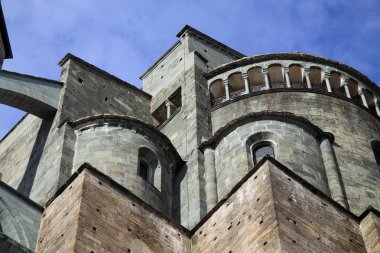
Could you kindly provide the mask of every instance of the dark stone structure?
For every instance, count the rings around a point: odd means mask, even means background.
[[[0,70],[0,102],[29,112],[0,142],[0,249],[9,252],[205,252],[380,252],[380,172],[380,91],[376,84],[351,67],[325,58],[299,53],[272,54],[248,57],[186,25],[178,34],[178,41],[141,76],[143,85],[141,90],[71,54],[67,54],[59,64],[62,68],[60,82]],[[12,56],[4,22],[0,17],[1,37],[1,61]]]

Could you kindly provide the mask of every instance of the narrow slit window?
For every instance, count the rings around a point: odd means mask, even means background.
[[[374,149],[374,153],[377,167],[378,172],[380,173],[380,153],[379,151]]]
[[[144,180],[148,181],[148,172],[149,168],[144,162],[140,162],[139,167],[139,176],[143,178]]]

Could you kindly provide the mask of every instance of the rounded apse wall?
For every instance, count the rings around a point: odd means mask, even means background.
[[[380,88],[365,75],[345,64],[321,57],[298,53],[280,53],[247,57],[219,66],[205,74],[210,92],[211,116],[212,133],[216,133],[230,122],[254,113],[269,112],[286,112],[305,118],[324,132],[332,133],[336,140],[332,143],[341,186],[350,210],[359,216],[369,205],[380,209],[380,180],[377,157],[380,152],[371,143],[380,141]]]
[[[154,129],[148,127],[142,123],[135,120],[131,121],[127,119],[89,119],[85,122],[80,124],[76,127],[77,141],[74,162],[74,170],[84,163],[88,163],[103,173],[107,175],[155,208],[170,216],[171,215],[172,191],[172,170],[176,168],[180,159],[174,148],[170,147],[171,144],[158,132]]]
[[[305,125],[280,118],[268,118],[256,119],[250,122],[244,121],[222,138],[215,148],[215,164],[217,183],[218,200],[223,198],[247,173],[255,165],[254,152],[258,147],[269,146],[273,149],[275,159],[282,163],[320,190],[329,195],[329,190],[323,160],[321,154],[319,141],[316,133],[311,129]]]

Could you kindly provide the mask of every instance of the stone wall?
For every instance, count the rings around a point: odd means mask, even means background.
[[[251,171],[239,184],[228,197],[219,204],[194,230],[194,234],[192,238],[192,252],[366,252],[358,221],[356,217],[343,209],[313,187],[279,164],[267,160],[264,164],[260,163],[256,172]]]
[[[31,115],[26,116],[0,144],[0,172],[3,176],[3,181],[18,190],[26,196],[43,205],[56,191],[59,186],[64,183],[71,174],[72,162],[74,155],[75,136],[74,131],[69,125],[65,124],[66,120],[76,121],[80,118],[97,114],[119,114],[126,115],[154,124],[149,108],[150,96],[109,74],[89,64],[78,58],[69,55],[65,59],[61,76],[61,80],[64,84],[58,112],[49,118],[44,120]]]
[[[186,157],[187,154],[186,149],[186,142],[185,142],[183,137],[186,136],[186,125],[184,120],[186,116],[185,113],[184,115],[181,109],[177,114],[166,123],[165,126],[160,129],[160,131],[166,135],[171,140],[173,144],[176,148],[181,157]]]
[[[335,97],[309,92],[298,92],[272,92],[265,94],[250,97],[245,99],[234,101],[212,111],[212,125],[214,134],[220,128],[224,126],[231,121],[253,112],[268,111],[290,112],[307,119],[324,131],[332,133],[335,137],[334,149],[342,178],[343,184],[343,188],[347,196],[350,209],[356,214],[362,213],[369,204],[376,208],[380,208],[380,179],[371,145],[371,141],[380,139],[380,124],[379,120],[362,108],[355,104]]]
[[[156,62],[153,65],[147,72],[143,74],[141,78],[143,82],[142,89],[153,96],[155,96],[164,89],[181,77],[185,71],[186,60],[186,56],[187,52],[184,45],[181,40],[177,42],[177,43]]]
[[[75,143],[75,139],[74,130],[66,124],[60,127],[54,127],[56,118],[48,120],[43,120],[29,114],[24,118],[18,124],[2,141],[0,147],[0,173],[2,173],[2,181],[16,189],[25,196],[33,200],[42,205],[52,196],[60,185],[64,183],[71,174],[73,154],[73,147]]]
[[[61,62],[62,70],[61,79],[64,83],[64,90],[61,96],[60,107],[60,117],[59,124],[65,120],[75,121],[81,118],[101,114],[113,114],[124,115],[136,118],[148,123],[153,124],[153,119],[150,113],[150,109],[149,105],[151,97],[137,88],[78,58],[68,54]]]
[[[37,134],[40,130],[41,135],[47,135],[50,130],[42,127],[42,120],[32,115],[28,115],[18,123],[18,125],[0,142],[0,171],[2,175],[1,180],[16,189],[18,188],[28,167],[36,166],[37,161],[28,161],[33,160],[32,156],[32,152],[37,153],[42,151],[43,147],[39,147],[33,148],[37,140]]]
[[[13,253],[30,253],[34,252],[30,250],[25,247],[24,247],[15,241],[4,234],[0,232],[0,252]]]
[[[371,210],[364,216],[360,224],[360,228],[361,228],[367,251],[367,252],[372,253],[380,252],[380,215],[379,211],[373,210]]]
[[[293,170],[317,188],[329,195],[329,191],[325,171],[318,140],[316,134],[294,122],[269,117],[266,119],[257,119],[253,122],[244,122],[221,140],[215,149],[215,165],[217,181],[218,199],[221,200],[234,186],[240,179],[244,177],[253,166],[252,147],[264,142],[270,142],[274,150],[275,158],[282,163]]]
[[[109,120],[106,125],[99,124],[88,122],[89,128],[84,126],[79,128],[76,133],[77,134],[76,151],[73,168],[77,168],[84,163],[89,163],[131,191],[136,195],[154,207],[160,210],[167,215],[171,215],[172,203],[172,170],[176,170],[176,156],[173,154],[159,135],[146,128],[136,123],[119,121],[114,124]],[[154,152],[158,159],[158,164],[155,170],[154,183],[153,185],[138,175],[139,163],[139,148],[148,148]]]
[[[0,181],[0,233],[6,236],[0,236],[0,251],[7,241],[8,247],[14,247],[16,253],[17,244],[11,243],[14,241],[21,245],[20,252],[24,248],[34,251],[35,249],[40,224],[43,208],[30,200],[23,197],[16,191]],[[8,236],[12,241],[7,240]]]
[[[208,69],[212,69],[227,63],[239,59],[235,56],[233,56],[229,54],[225,51],[223,51],[219,48],[217,48],[210,43],[208,41],[197,36],[197,37],[190,35],[189,46],[189,52],[197,51],[202,57],[207,60],[207,65]]]
[[[54,199],[44,212],[44,217],[41,228],[37,252],[139,252],[190,252],[190,241],[189,234],[186,229],[176,225],[170,220],[137,198],[105,176],[100,174],[93,169],[85,169],[73,180],[61,194]]]

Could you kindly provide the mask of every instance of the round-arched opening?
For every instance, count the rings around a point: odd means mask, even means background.
[[[157,157],[155,153],[151,150],[150,149],[145,147],[141,147],[138,152],[138,175],[143,179],[153,185],[157,188],[160,189],[160,179],[157,174],[156,172],[159,166],[159,162]]]
[[[284,79],[283,68],[281,65],[275,64],[277,65],[271,65],[268,69],[268,74],[270,82],[272,88],[281,88],[285,87],[285,83]]]
[[[333,90],[337,90],[340,89],[341,85],[341,74],[338,72],[332,71],[330,74],[329,80],[330,82],[331,87]]]
[[[230,87],[231,85],[232,91],[239,91],[244,90],[244,80],[241,73],[239,72],[231,74],[228,78],[229,83]]]
[[[361,100],[359,93],[359,86],[356,80],[355,80],[351,78],[348,81],[348,88],[352,99],[361,104],[362,103]]]
[[[322,72],[321,68],[317,67],[310,67],[310,72],[309,76],[311,85],[313,88],[322,86]]]
[[[376,114],[375,102],[375,98],[373,93],[369,91],[366,91],[364,95],[369,109],[372,113]]]
[[[255,67],[250,69],[249,69],[247,73],[248,75],[248,79],[250,86],[250,88],[253,92],[256,91],[263,89],[265,86],[265,81],[261,67]]]
[[[359,95],[359,86],[356,80],[355,80],[351,78],[348,81],[348,85],[347,83],[349,90],[350,94],[352,98],[360,96]]]
[[[297,64],[294,64],[289,67],[289,77],[290,81],[293,86],[296,85],[302,85],[303,81],[303,70],[302,66]]]
[[[212,82],[209,89],[212,97],[214,99],[225,97],[225,89],[223,83],[224,82],[220,79],[219,79]]]

